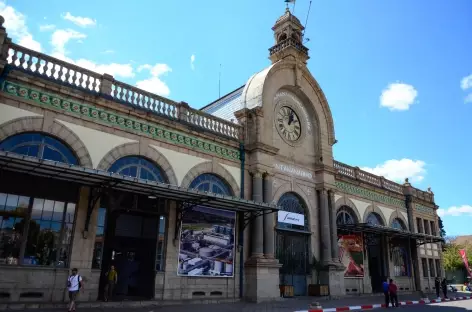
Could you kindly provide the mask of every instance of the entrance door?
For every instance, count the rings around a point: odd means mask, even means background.
[[[382,285],[382,281],[386,278],[385,271],[383,263],[384,261],[382,244],[381,243],[381,239],[375,236],[369,243],[367,247],[368,257],[368,263],[372,287],[373,292],[383,292]]]
[[[276,250],[277,257],[282,266],[280,270],[280,283],[284,285],[292,285],[294,288],[294,296],[302,296],[306,295],[307,289],[306,277],[309,270],[308,251],[309,236],[304,234],[292,233],[288,231],[278,231],[277,234],[277,252]]]
[[[108,230],[104,256],[103,269],[103,276],[112,264],[115,266],[118,273],[118,282],[115,288],[115,299],[120,300],[129,300],[150,299],[154,297],[155,265],[159,218],[153,215],[134,213],[127,213],[119,211],[112,214]],[[105,277],[102,283],[106,283]]]

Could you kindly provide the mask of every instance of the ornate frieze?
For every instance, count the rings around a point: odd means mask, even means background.
[[[240,161],[240,154],[238,149],[230,148],[180,132],[166,128],[158,124],[136,119],[118,112],[114,112],[88,104],[71,101],[60,96],[48,93],[15,83],[5,81],[2,85],[2,91],[14,96],[33,101],[44,107],[52,108],[61,111],[75,114],[78,117],[84,117],[91,121],[96,121],[107,124],[111,126],[119,127],[126,131],[131,131],[150,136],[160,141],[166,141],[172,144],[207,153],[216,155],[231,160],[236,161]]]
[[[355,195],[374,201],[406,209],[405,203],[403,200],[395,198],[375,192],[347,183],[339,181],[336,181],[335,184],[338,190],[350,194]]]

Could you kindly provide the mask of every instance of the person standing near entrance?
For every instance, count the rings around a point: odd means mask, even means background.
[[[392,307],[397,307],[399,306],[398,301],[397,291],[397,287],[393,280],[394,279],[390,279],[389,288],[389,294]]]
[[[385,279],[382,285],[383,293],[384,291],[385,301],[386,306],[388,309],[390,300],[389,293],[389,285],[387,279]]]
[[[444,299],[448,299],[447,292],[447,283],[446,278],[444,278],[441,283],[441,287],[443,292],[444,298]]]
[[[436,298],[440,298],[440,294],[441,284],[439,277],[436,277],[435,280],[435,286],[436,294]]]
[[[70,302],[69,301],[68,312],[75,311],[76,307],[76,300],[80,289],[84,289],[82,287],[83,285],[82,278],[78,273],[78,269],[73,267],[72,271],[72,275],[69,276],[67,283],[68,290],[69,294],[69,298]]]
[[[112,300],[114,288],[117,283],[118,275],[116,270],[115,269],[114,265],[111,265],[109,270],[106,274],[107,279],[107,283],[105,287],[104,299],[105,301]]]

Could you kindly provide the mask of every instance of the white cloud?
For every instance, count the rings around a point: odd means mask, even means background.
[[[39,26],[40,31],[44,32],[45,31],[50,31],[55,29],[56,27],[55,25],[51,24],[43,24],[45,25],[40,25],[40,28]]]
[[[467,103],[472,103],[472,93],[468,94],[464,99],[464,102]]]
[[[170,90],[166,83],[161,80],[161,75],[162,76],[173,70],[166,64],[159,64],[159,63],[152,66],[148,64],[142,65],[138,67],[138,72],[145,70],[150,70],[151,77],[147,79],[135,82],[137,87],[146,91],[154,93],[163,96],[167,96],[170,94]]]
[[[468,205],[463,205],[458,207],[456,206],[450,207],[446,209],[438,209],[437,212],[440,217],[447,216],[445,215],[456,216],[462,216],[460,215],[472,216],[472,206]]]
[[[468,90],[466,89],[472,88],[472,74],[463,78],[462,77],[461,84],[461,88],[464,90]]]
[[[416,97],[417,99],[418,94],[417,90],[411,85],[402,83],[392,83],[385,88],[382,92],[380,99],[380,105],[387,108],[392,111],[399,111],[408,110],[411,105],[414,104]]]
[[[195,60],[195,56],[193,53],[190,58],[190,65],[192,70],[196,69],[195,68],[194,64]]]
[[[36,51],[41,52],[41,45],[38,41],[34,40],[28,29],[26,25],[26,16],[19,12],[11,6],[8,5],[4,2],[0,1],[0,15],[4,17],[5,21],[4,26],[7,29],[7,33],[13,37],[13,38],[18,40],[18,43],[28,48]]]
[[[366,167],[360,168],[363,170],[379,176],[383,176],[387,179],[392,180],[399,183],[404,183],[405,178],[409,178],[411,182],[421,182],[424,178],[425,173],[426,175],[426,168],[425,170],[426,162],[419,160],[413,160],[404,158],[399,160],[388,160],[382,164],[378,165],[373,168]]]
[[[53,32],[51,39],[51,43],[53,47],[53,55],[57,56],[58,55],[63,56],[61,55],[66,55],[65,45],[71,40],[78,40],[86,38],[86,35],[84,34],[71,29],[60,29]]]
[[[62,15],[62,18],[66,20],[70,21],[76,25],[82,27],[96,26],[96,20],[92,19],[88,17],[73,16],[70,12],[68,12],[64,15]]]

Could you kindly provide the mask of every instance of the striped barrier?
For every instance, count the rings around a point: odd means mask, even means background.
[[[374,305],[369,305],[349,306],[333,308],[320,309],[300,310],[294,312],[331,312],[352,311],[358,311],[374,309],[379,308],[384,308],[387,306],[384,304],[372,304]],[[422,304],[437,303],[450,301],[465,300],[472,299],[472,296],[463,296],[459,297],[455,297],[447,299],[435,299],[427,300],[411,301],[407,301],[399,302],[399,306],[409,305]]]

